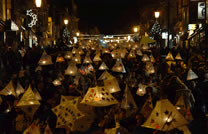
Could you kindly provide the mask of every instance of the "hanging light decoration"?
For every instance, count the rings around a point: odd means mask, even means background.
[[[155,73],[155,69],[152,63],[150,62],[149,61],[146,65],[146,70],[148,74],[154,74]]]
[[[165,59],[169,61],[173,61],[174,60],[173,56],[171,52],[169,52]]]
[[[63,57],[61,56],[57,56],[56,61],[56,62],[60,63],[65,61]]]
[[[104,48],[102,52],[104,55],[104,53],[109,54],[110,52],[111,51],[107,48]]]
[[[76,54],[77,53],[77,49],[74,47],[72,50],[72,54]]]
[[[140,96],[144,96],[146,93],[146,85],[140,84],[139,83],[138,88],[136,94]]]
[[[56,79],[52,82],[54,86],[60,86],[62,84],[60,80],[58,79]]]
[[[71,59],[72,59],[73,56],[72,53],[73,52],[67,51],[64,57],[64,58],[68,60]]]
[[[78,50],[78,54],[81,55],[85,54],[84,53],[84,52],[80,47]]]
[[[52,61],[52,59],[50,55],[49,55],[44,51],[38,63],[38,64],[43,66],[44,65],[49,65],[53,64]]]
[[[83,62],[83,63],[88,64],[92,63],[92,61],[89,55],[90,54],[87,54]]]
[[[102,61],[102,59],[100,57],[100,53],[97,53],[94,58],[93,61],[96,62]]]
[[[126,55],[127,52],[128,54],[128,51],[124,48],[120,50],[120,55],[122,59],[124,59]]]
[[[194,72],[193,73],[192,69],[189,69],[187,76],[187,80],[191,80],[198,79],[198,75]]]
[[[136,58],[136,55],[134,50],[131,50],[128,56],[128,58]]]
[[[71,59],[77,64],[81,64],[81,56],[78,54],[77,54]]]
[[[109,68],[107,66],[104,61],[103,61],[99,68],[99,70],[109,70]]]
[[[137,51],[136,49],[136,53],[138,56],[142,56],[143,54],[141,50],[139,48]]]
[[[70,62],[66,70],[65,71],[65,75],[69,75],[74,76],[77,74],[77,69],[78,71],[76,64],[74,62]]]
[[[148,50],[149,49],[149,45],[147,44],[143,44],[142,49],[144,50]]]
[[[146,55],[148,54],[144,54],[142,58],[142,61],[145,62],[151,61],[150,60],[150,58]]]
[[[112,71],[116,72],[125,73],[126,73],[126,71],[121,59],[117,59],[116,63],[115,64],[112,68]]]
[[[150,54],[150,61],[153,63],[155,63],[155,59],[152,54],[151,56]]]
[[[175,60],[182,60],[182,58],[180,54],[181,53],[178,53],[175,58]]]

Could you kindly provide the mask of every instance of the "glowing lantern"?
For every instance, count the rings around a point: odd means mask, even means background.
[[[143,44],[142,49],[144,50],[148,50],[149,49],[149,45],[147,44]]]
[[[78,48],[78,53],[79,55],[83,55],[84,53],[84,51],[80,48],[79,50]]]
[[[144,96],[146,93],[146,85],[140,84],[139,84],[136,94],[140,96]]]
[[[96,62],[102,61],[102,59],[100,57],[100,53],[97,53],[94,58],[93,61]]]
[[[145,62],[151,61],[150,60],[150,58],[146,55],[148,54],[144,54],[142,58],[142,61]]]
[[[105,63],[106,62],[102,62],[102,63],[99,68],[99,70],[108,70],[109,69]]]
[[[71,59],[77,64],[81,64],[81,56],[78,54],[77,54]]]
[[[112,58],[115,59],[120,58],[120,53],[118,49],[114,50],[111,52],[111,54]]]
[[[174,59],[173,56],[171,52],[169,52],[165,59],[171,61],[175,60]]]
[[[143,54],[141,50],[139,48],[136,52],[137,55],[142,56]]]
[[[65,75],[69,75],[74,76],[77,74],[77,69],[78,71],[76,64],[73,62],[71,62],[68,66],[66,70],[65,71]]]
[[[21,93],[22,95],[25,91],[25,90],[19,82],[17,84],[16,92],[17,98]]]
[[[73,55],[72,56],[72,52],[68,51],[68,53],[67,51],[64,57],[64,58],[68,60],[71,59],[72,59]]]
[[[56,79],[52,82],[54,86],[60,86],[62,84],[60,80],[58,79]]]
[[[197,74],[192,71],[192,69],[189,69],[187,76],[187,80],[191,80],[198,79],[198,78]]]
[[[108,53],[109,55],[110,51],[108,48],[104,48],[102,52],[104,55],[104,53]]]
[[[115,104],[119,103],[118,102],[104,87],[100,87],[96,86],[97,87],[89,88],[86,94],[81,102],[81,103],[93,106],[100,107],[109,106]]]
[[[182,58],[180,54],[181,53],[178,53],[175,58],[177,60],[182,60]]]
[[[186,120],[177,110],[170,102],[169,100],[165,99],[164,99],[162,100],[157,101],[156,105],[152,112],[148,118],[142,126],[145,127],[154,129],[162,131],[169,131],[175,128],[177,128],[185,125],[189,123]]]
[[[11,80],[4,89],[0,91],[0,95],[9,96],[7,95],[12,95],[16,97],[16,93],[14,88],[13,83]]]
[[[38,63],[38,64],[43,66],[44,65],[49,65],[53,64],[52,61],[52,59],[50,55],[49,55],[44,51]]]
[[[92,61],[89,55],[86,55],[85,59],[84,59],[83,63],[88,64],[92,63]]]
[[[152,74],[155,73],[155,69],[152,63],[150,62],[146,64],[146,70],[148,74]]]
[[[76,54],[77,53],[77,49],[75,48],[72,49],[72,54]]]
[[[119,92],[120,90],[120,89],[117,79],[114,77],[111,78],[106,80],[104,80],[104,85],[105,89],[109,91],[111,93]]]
[[[155,61],[155,57],[154,59],[153,55],[150,55],[150,60],[153,64]]]
[[[136,58],[135,51],[133,50],[131,50],[128,56],[128,58]]]
[[[56,62],[60,63],[65,61],[63,57],[62,56],[58,56],[56,59]]]
[[[126,71],[121,59],[117,59],[116,63],[115,64],[112,68],[112,71],[116,72],[125,73],[126,73]]]

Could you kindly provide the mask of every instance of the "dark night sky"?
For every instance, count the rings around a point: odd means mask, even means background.
[[[150,1],[150,2],[153,0],[100,0],[75,0],[76,5],[77,3],[78,11],[78,17],[80,18],[79,27],[81,31],[85,31],[86,32],[91,28],[97,26],[100,32],[100,33],[107,34],[124,33],[128,33],[132,32],[132,27],[137,24],[139,23],[139,14],[140,10],[139,9]],[[70,5],[71,1],[72,0],[60,0],[63,6],[65,6]]]

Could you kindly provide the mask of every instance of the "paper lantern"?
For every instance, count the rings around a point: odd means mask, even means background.
[[[60,63],[65,61],[63,57],[61,56],[57,56],[56,61],[56,62]]]
[[[25,91],[25,90],[19,82],[17,84],[16,92],[17,98],[21,93],[22,95]]]
[[[34,89],[33,91],[37,100],[42,100],[42,98],[39,93],[37,89]]]
[[[57,118],[56,128],[68,128],[73,129],[74,123],[77,119],[81,118],[85,115],[77,108],[78,103],[78,99],[68,100],[65,96],[61,96],[61,100],[59,105],[53,108],[52,111],[56,114]]]
[[[102,80],[113,79],[115,77],[113,76],[107,71],[106,71],[104,72],[103,72],[99,78],[98,79],[98,80]]]
[[[143,114],[144,118],[148,118],[151,113],[153,109],[152,98],[150,93],[149,96],[145,102],[140,112],[141,113]]]
[[[148,44],[143,44],[142,49],[142,50],[146,50],[150,49]]]
[[[34,123],[28,127],[23,133],[24,134],[42,134],[40,133],[40,129],[39,125],[35,125]]]
[[[26,113],[26,115],[27,115],[32,118],[37,109],[39,108],[40,104],[40,103],[32,90],[31,86],[29,86],[25,93],[23,95],[19,102],[18,102],[16,106]]]
[[[120,90],[120,88],[118,82],[116,78],[112,76],[113,77],[109,77],[105,80],[104,81],[104,86],[106,90],[107,90],[111,93],[119,92]]]
[[[114,49],[111,53],[112,58],[115,59],[120,58],[121,55],[119,50],[117,48],[115,51]]]
[[[71,59],[77,64],[81,64],[81,56],[78,54],[77,54]]]
[[[42,71],[42,67],[41,66],[37,66],[37,69],[36,67],[35,72],[40,71]]]
[[[10,81],[5,88],[0,91],[0,95],[6,96],[11,95],[15,96],[16,98],[16,93],[14,88],[13,83],[14,82]]]
[[[100,57],[100,53],[97,53],[94,58],[93,61],[96,62],[102,61],[102,59]]]
[[[192,71],[192,69],[189,69],[187,76],[187,80],[191,80],[198,79],[198,78],[197,74]]]
[[[109,70],[109,68],[107,66],[104,61],[103,61],[99,68],[99,70]]]
[[[153,63],[155,63],[155,59],[152,54],[151,56],[150,54],[150,61]]]
[[[85,54],[84,53],[84,52],[80,47],[78,50],[78,54],[81,55]]]
[[[72,53],[72,54],[76,54],[77,53],[77,49],[74,47],[73,46]]]
[[[136,55],[134,50],[131,50],[128,56],[128,58],[136,58]]]
[[[126,55],[127,52],[128,54],[128,52],[125,48],[120,50],[120,55],[122,59],[124,59]],[[135,55],[135,52],[134,53]]]
[[[146,93],[146,85],[140,84],[139,84],[136,94],[140,96],[144,96]]]
[[[148,118],[142,126],[145,127],[153,129],[156,129],[162,131],[169,131],[175,128],[186,125],[188,123],[185,119],[177,110],[167,99],[165,99],[157,101],[156,105],[152,112]]]
[[[115,64],[112,68],[112,71],[116,72],[125,73],[126,73],[126,71],[121,59],[117,59],[116,63]]]
[[[96,86],[97,87],[89,88],[81,103],[97,107],[102,107],[109,106],[115,104],[119,103],[118,102],[104,87],[100,87]]]
[[[40,65],[44,66],[45,65],[49,65],[53,64],[52,61],[52,59],[50,55],[49,55],[44,51],[38,63]]]
[[[44,134],[53,134],[48,124],[47,125],[44,131]]]
[[[144,54],[142,58],[142,61],[145,62],[151,61],[150,60],[150,58],[146,55],[148,54]]]
[[[155,73],[155,69],[152,63],[151,62],[147,62],[146,66],[146,70],[148,74],[154,74]]]
[[[64,57],[64,58],[68,60],[71,59],[72,59],[73,55],[72,52],[68,51],[67,51]]]
[[[126,86],[123,97],[121,104],[121,108],[128,110],[130,109],[131,110],[135,110],[133,109],[137,110],[138,108],[135,102],[130,90],[129,91],[127,84]]]
[[[61,81],[58,79],[56,79],[52,82],[54,86],[58,86],[62,85]]]
[[[88,64],[92,63],[92,61],[89,55],[86,55],[85,59],[84,59],[83,63]]]
[[[77,74],[78,69],[75,63],[74,62],[70,62],[66,70],[65,71],[65,75],[69,75],[74,76]]]
[[[136,52],[137,55],[142,56],[143,54],[141,50],[139,48]]]
[[[173,61],[174,60],[173,56],[171,52],[169,52],[165,59],[169,61]]]
[[[182,60],[182,58],[180,54],[181,53],[178,53],[175,58],[175,60]]]
[[[104,53],[109,54],[110,52],[111,51],[107,48],[104,48],[102,52],[104,55]]]

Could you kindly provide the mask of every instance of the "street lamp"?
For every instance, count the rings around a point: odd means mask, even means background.
[[[160,12],[156,11],[155,14],[155,18],[158,19],[160,15]]]
[[[138,31],[138,27],[134,27],[133,29],[134,33],[137,33]]]
[[[79,36],[81,34],[78,32],[77,31],[76,36]]]
[[[68,19],[64,19],[64,24],[67,25],[68,25]]]
[[[41,7],[42,1],[43,0],[35,0],[36,7],[39,8]]]

